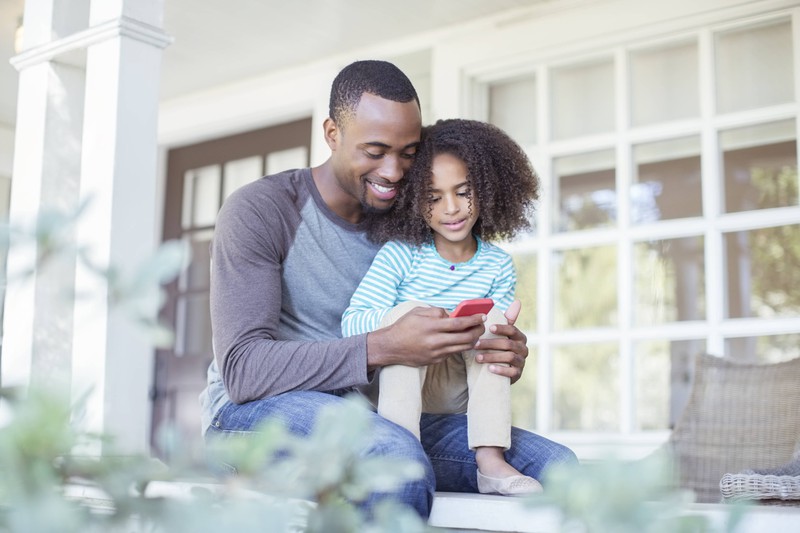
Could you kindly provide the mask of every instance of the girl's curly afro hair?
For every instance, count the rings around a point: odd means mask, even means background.
[[[479,207],[479,216],[472,232],[487,241],[510,239],[521,231],[529,229],[534,203],[538,199],[539,181],[530,161],[520,146],[498,127],[484,122],[462,119],[448,119],[422,129],[421,141],[415,160],[406,176],[394,206],[388,213],[373,220],[368,231],[369,239],[379,243],[394,240],[420,245],[431,240],[432,232],[426,222],[430,212],[429,191],[432,181],[432,165],[435,155],[446,153],[461,159],[467,167],[467,180]]]

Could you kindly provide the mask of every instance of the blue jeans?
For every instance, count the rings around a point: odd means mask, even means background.
[[[366,513],[380,500],[388,497],[411,506],[425,519],[429,516],[435,490],[457,492],[477,492],[476,466],[475,455],[467,446],[467,415],[439,415],[423,414],[420,423],[421,443],[407,430],[375,414],[373,418],[374,438],[369,454],[414,460],[424,466],[425,476],[421,479],[410,482],[394,494],[376,494],[364,503]],[[283,420],[289,430],[299,435],[308,435],[312,430],[320,407],[344,401],[341,397],[321,392],[297,391],[238,405],[228,401],[214,417],[206,433],[206,439],[217,438],[226,434],[251,431],[265,419],[274,417]],[[578,462],[575,454],[566,447],[532,433],[512,427],[512,445],[505,455],[508,462],[523,474],[539,479],[548,465],[563,461]]]

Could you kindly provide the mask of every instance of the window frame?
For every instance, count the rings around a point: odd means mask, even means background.
[[[800,9],[792,8],[689,29],[677,28],[651,39],[636,31],[613,42],[588,42],[567,52],[550,51],[502,67],[471,65],[464,86],[465,116],[488,121],[490,85],[527,76],[536,78],[536,144],[522,145],[541,178],[541,198],[535,216],[536,234],[502,246],[511,253],[535,254],[537,262],[536,299],[538,321],[536,329],[525,331],[531,351],[536,353],[536,425],[531,429],[577,446],[592,448],[588,455],[599,453],[600,447],[588,443],[607,442],[642,445],[647,449],[666,438],[668,431],[636,431],[634,342],[705,339],[707,353],[724,354],[726,339],[740,337],[798,333],[797,318],[726,318],[725,282],[724,275],[724,237],[729,232],[800,223],[800,205],[724,214],[721,195],[722,179],[719,134],[722,130],[789,119],[795,120],[795,141],[800,152]],[[717,115],[715,100],[715,34],[788,19],[792,24],[794,63],[794,102]],[[633,245],[650,240],[681,238],[701,235],[705,245],[706,319],[637,328],[632,316]],[[566,345],[617,340],[620,351],[620,429],[617,434],[553,431],[553,349]],[[699,217],[633,225],[630,219],[630,186],[633,173],[633,146],[643,143],[669,140],[690,136],[700,137],[702,202],[703,214]],[[559,331],[553,327],[552,289],[556,280],[551,264],[554,252],[608,244],[617,245],[617,299],[619,322],[617,327]],[[641,126],[631,126],[629,61],[631,52],[676,44],[690,40],[697,41],[699,108],[698,117]],[[556,190],[553,162],[556,158],[605,149],[613,149],[616,155],[616,181],[618,201],[617,225],[610,227],[559,234],[553,226]],[[614,132],[552,141],[549,109],[550,71],[567,65],[584,63],[611,56],[614,60],[616,127]]]

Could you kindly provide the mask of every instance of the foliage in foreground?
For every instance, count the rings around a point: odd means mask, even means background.
[[[246,533],[267,531],[352,532],[401,532],[424,531],[428,528],[413,510],[390,502],[379,503],[369,517],[358,505],[371,493],[389,491],[423,474],[420,465],[407,461],[363,457],[369,432],[367,410],[362,400],[354,399],[320,414],[320,421],[310,438],[302,439],[289,433],[278,421],[269,424],[255,437],[222,441],[212,448],[210,462],[236,463],[239,474],[211,484],[197,484],[187,497],[148,497],[148,487],[160,481],[179,481],[178,473],[146,457],[77,457],[70,454],[73,448],[102,438],[77,432],[69,421],[73,410],[66,401],[33,390],[23,399],[5,390],[3,394],[6,421],[0,431],[0,532],[146,532],[193,533],[231,531]],[[208,480],[208,473],[203,477],[195,473],[194,480]]]
[[[411,509],[389,501],[378,504],[369,516],[360,505],[372,492],[387,492],[422,474],[420,466],[410,462],[364,457],[369,430],[366,404],[356,397],[322,413],[311,437],[303,439],[289,433],[279,421],[266,424],[256,437],[220,440],[210,450],[210,464],[236,463],[238,475],[190,485],[193,489],[182,496],[157,497],[151,489],[163,481],[209,481],[209,472],[179,472],[147,457],[76,457],[71,450],[103,437],[77,432],[69,419],[76,410],[60,399],[34,390],[22,399],[5,390],[2,394],[4,412],[0,425],[0,533],[89,532],[218,533],[222,531],[252,532],[387,533],[422,532],[431,530]],[[669,463],[654,457],[643,461],[623,462],[608,460],[592,464],[555,466],[547,472],[544,494],[514,501],[528,507],[546,506],[560,512],[562,532],[601,533],[734,533],[743,509],[732,505],[725,525],[715,527],[703,516],[686,511],[692,496],[672,488]]]
[[[307,440],[290,434],[278,421],[265,425],[257,435],[220,441],[209,450],[209,464],[235,464],[239,474],[219,480],[208,471],[199,472],[166,466],[148,457],[116,457],[108,451],[101,457],[79,457],[73,451],[80,449],[112,448],[108,438],[79,431],[74,417],[82,410],[57,396],[30,388],[24,396],[17,391],[0,390],[0,533],[128,533],[149,532],[190,533],[251,532],[367,533],[411,533],[431,530],[411,509],[392,502],[378,503],[368,515],[360,505],[372,492],[386,492],[422,475],[419,464],[365,457],[369,432],[366,404],[355,398],[320,415],[317,427]],[[606,461],[590,465],[555,467],[548,472],[546,494],[518,501],[518,505],[547,506],[560,511],[562,532],[679,533],[715,531],[704,517],[686,513],[687,496],[671,489],[669,470],[662,461],[627,463]],[[184,244],[170,243],[130,272],[93,265],[84,249],[71,242],[70,231],[80,212],[73,215],[44,214],[30,231],[0,231],[0,246],[36,244],[35,266],[11,275],[9,282],[21,282],[58,256],[72,257],[108,283],[110,305],[121,309],[159,345],[170,344],[172,334],[152,318],[163,300],[162,285],[175,277],[188,261]],[[160,497],[151,489],[163,481],[210,481],[215,483],[191,483],[191,490],[182,496]],[[733,506],[724,531],[734,533],[742,509]],[[177,444],[172,455],[187,453]]]
[[[598,462],[579,465],[571,464],[554,466],[547,471],[545,481],[546,493],[526,502],[527,507],[550,506],[559,510],[561,517],[561,531],[566,532],[597,533],[688,533],[735,532],[743,515],[744,507],[732,505],[727,507],[727,518],[721,528],[713,524],[706,516],[691,512],[689,505],[695,500],[691,491],[677,489],[674,477],[675,471],[668,455],[662,451],[638,461],[621,461],[609,458]]]

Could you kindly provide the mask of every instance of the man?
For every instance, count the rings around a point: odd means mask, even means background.
[[[332,155],[319,167],[286,171],[251,183],[230,196],[219,213],[212,250],[211,307],[215,360],[209,369],[209,385],[201,396],[205,437],[250,431],[267,417],[281,417],[293,432],[309,434],[321,407],[341,401],[340,392],[369,384],[377,369],[390,364],[417,366],[439,363],[452,355],[473,348],[484,329],[480,316],[449,318],[442,309],[417,309],[383,330],[341,339],[340,317],[379,247],[366,239],[365,230],[370,218],[391,209],[400,183],[413,160],[420,137],[421,117],[418,98],[411,82],[396,66],[382,61],[358,61],[344,68],[332,83],[329,116],[324,123],[324,136]],[[468,448],[465,415],[422,415],[420,444],[412,434],[374,414],[373,454],[416,460],[425,467],[425,478],[406,485],[395,497],[414,507],[423,518],[429,515],[434,490],[477,492],[475,456]],[[507,460],[521,472],[536,478],[550,462],[576,459],[565,447],[515,428]],[[527,352],[525,336],[511,324],[493,330],[502,338],[481,341],[479,348],[493,351],[480,356],[493,372],[517,380],[521,374]],[[519,309],[517,305],[509,320],[513,324]]]

